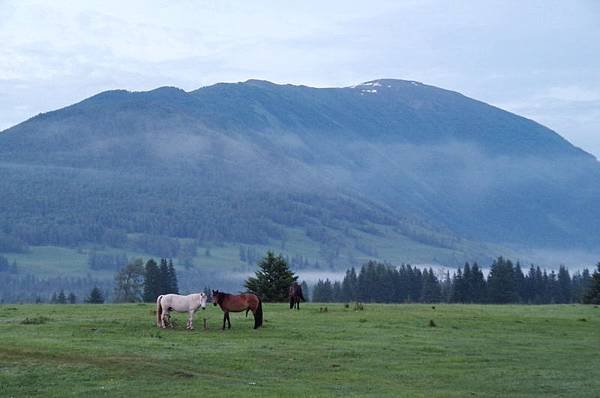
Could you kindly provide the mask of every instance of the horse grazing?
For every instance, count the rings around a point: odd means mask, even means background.
[[[173,327],[173,326],[170,320],[170,311],[183,312],[188,312],[188,317],[186,329],[193,330],[193,316],[199,307],[206,310],[207,296],[204,292],[187,295],[169,294],[158,296],[156,303],[157,305],[157,327],[166,328],[168,326]]]
[[[299,310],[299,305],[300,301],[305,301],[303,294],[301,285],[300,285],[296,282],[295,282],[289,287],[288,292],[289,299],[290,305],[290,309],[293,309],[295,306],[297,310]]]
[[[229,329],[231,326],[229,312],[236,312],[251,311],[253,312],[255,322],[254,325],[254,330],[263,325],[263,319],[262,302],[255,294],[246,294],[234,295],[213,290],[212,293],[212,300],[215,306],[218,304],[224,313],[223,326],[223,331],[227,321]]]

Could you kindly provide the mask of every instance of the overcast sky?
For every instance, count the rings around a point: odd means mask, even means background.
[[[170,84],[188,90],[222,81],[233,82],[256,78],[282,83],[306,84],[319,87],[346,86],[379,78],[395,78],[415,80],[453,90],[531,118],[552,128],[575,144],[600,158],[600,1],[396,1],[148,1],[0,1],[0,130],[20,122],[38,113],[66,106],[104,90],[119,88],[145,90]]]

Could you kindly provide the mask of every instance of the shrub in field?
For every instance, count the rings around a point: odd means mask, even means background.
[[[51,320],[49,317],[43,316],[39,316],[37,317],[31,317],[33,318],[26,317],[22,322],[21,320],[21,324],[43,324]]]

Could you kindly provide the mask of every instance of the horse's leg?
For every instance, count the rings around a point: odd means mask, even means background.
[[[228,311],[227,315],[228,329],[231,329],[231,325],[229,312]]]
[[[228,316],[228,313],[226,312],[224,312],[223,325],[222,330],[225,330],[226,321]]]
[[[162,326],[163,328],[167,328],[169,326],[173,327],[172,326],[170,322],[170,314],[168,309],[167,309],[163,311],[162,322]]]
[[[188,329],[191,330],[193,330],[194,329],[193,324],[193,316],[195,311],[191,310],[192,311],[189,311],[188,325]]]
[[[300,301],[299,297],[296,302],[297,308],[297,310],[301,309],[299,307]]]

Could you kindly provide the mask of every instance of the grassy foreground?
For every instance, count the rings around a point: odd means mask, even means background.
[[[265,328],[252,330],[252,315],[232,314],[232,330],[220,331],[222,313],[213,306],[196,314],[196,331],[184,331],[185,316],[177,314],[178,329],[160,331],[154,326],[153,305],[134,305],[0,305],[0,397],[61,396],[160,397],[195,396],[308,396],[444,397],[489,396],[599,397],[600,387],[600,307],[574,305],[530,306],[430,305],[366,305],[363,312],[327,303],[328,312],[321,312],[319,304],[303,305],[300,312],[290,311],[285,305],[265,304]],[[202,317],[206,317],[210,329],[202,330]]]

